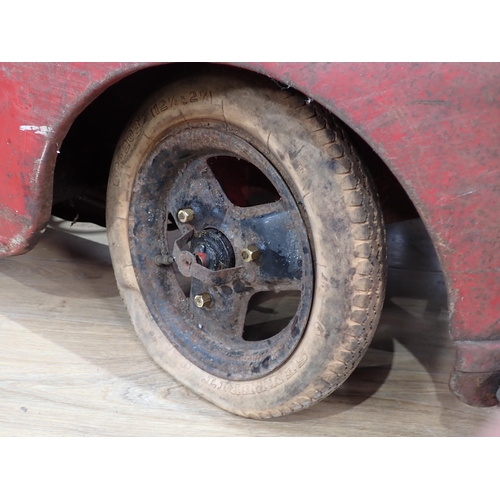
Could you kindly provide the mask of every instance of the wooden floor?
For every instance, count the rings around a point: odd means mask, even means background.
[[[104,230],[89,224],[74,224],[54,220],[35,249],[27,255],[0,261],[0,436],[461,436],[478,435],[491,419],[498,416],[499,409],[471,408],[451,395],[447,384],[455,353],[447,336],[446,293],[438,262],[420,220],[392,225],[388,228],[390,267],[387,296],[381,321],[370,350],[350,379],[334,394],[306,411],[271,421],[254,421],[231,415],[194,395],[161,370],[149,357],[136,337],[116,288]]]

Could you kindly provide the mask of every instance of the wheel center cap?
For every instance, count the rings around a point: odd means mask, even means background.
[[[233,247],[227,237],[221,232],[216,229],[211,228],[207,228],[195,234],[191,243],[191,252],[195,255],[197,263],[211,270],[215,271],[228,268],[235,266],[235,256]]]

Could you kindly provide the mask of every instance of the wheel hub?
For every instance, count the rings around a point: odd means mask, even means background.
[[[225,269],[235,266],[235,256],[233,247],[227,237],[219,230],[212,228],[207,228],[195,234],[191,244],[192,246],[192,252],[195,256],[197,263],[213,271]]]

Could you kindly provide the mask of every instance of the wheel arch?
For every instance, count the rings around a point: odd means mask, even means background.
[[[71,220],[91,221],[104,225],[105,188],[115,145],[130,117],[150,94],[185,72],[203,71],[209,64],[173,63],[139,68],[124,73],[112,80],[108,80],[86,98],[87,105],[73,110],[73,119],[61,143],[60,152],[54,165],[53,186],[53,214]],[[406,190],[382,158],[359,132],[355,124],[348,124],[340,109],[332,108],[331,102],[318,101],[321,106],[341,120],[370,170],[380,197],[385,220],[390,222],[419,216]],[[241,71],[260,71],[284,88],[289,88],[284,74],[282,81],[272,78],[262,67],[247,67]],[[228,65],[217,65],[222,69]],[[307,100],[309,94],[303,90]]]

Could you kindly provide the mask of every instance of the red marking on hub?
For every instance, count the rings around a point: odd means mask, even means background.
[[[207,267],[208,265],[208,261],[206,253],[198,252],[195,253],[198,263],[204,267]]]

